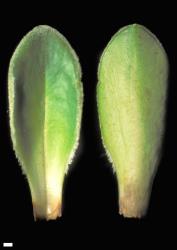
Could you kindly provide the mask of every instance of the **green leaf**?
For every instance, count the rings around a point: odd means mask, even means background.
[[[103,143],[110,161],[112,162],[118,180],[119,196],[119,212],[126,217],[140,217],[145,215],[147,209],[153,181],[160,158],[161,147],[164,130],[168,75],[168,62],[166,54],[162,46],[158,40],[149,30],[142,26],[137,24],[133,24],[125,27],[115,34],[104,50],[99,63],[97,93],[97,100],[100,126]]]
[[[16,49],[11,59],[9,68],[8,79],[9,109],[11,136],[14,150],[29,184],[31,192],[34,211],[34,217],[39,218],[54,219],[58,216],[61,216],[62,190],[64,177],[67,172],[68,166],[71,162],[78,144],[80,130],[83,96],[81,80],[81,70],[78,58],[66,39],[58,32],[54,29],[48,26],[37,26],[24,37]]]

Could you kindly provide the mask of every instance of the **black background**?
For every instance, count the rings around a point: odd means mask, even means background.
[[[1,182],[0,223],[0,243],[7,241],[12,241],[18,250],[21,245],[25,250],[27,245],[33,247],[37,245],[45,246],[49,249],[59,248],[64,241],[65,247],[71,243],[73,247],[78,243],[84,248],[90,245],[91,249],[95,247],[96,241],[100,246],[104,243],[110,247],[113,242],[117,242],[117,248],[122,244],[145,248],[148,244],[152,247],[152,242],[159,244],[163,242],[169,246],[173,241],[174,233],[173,226],[176,220],[176,179],[175,170],[177,162],[176,137],[177,96],[176,92],[177,76],[177,18],[170,3],[163,4],[144,2],[139,4],[124,2],[124,6],[120,1],[113,5],[109,2],[97,4],[88,4],[84,2],[77,5],[67,2],[65,7],[60,1],[55,4],[52,2],[37,4],[25,2],[14,6],[10,3],[7,8],[1,7],[0,70],[0,178]],[[35,26],[41,24],[47,24],[59,30],[68,40],[79,56],[83,74],[84,102],[80,147],[77,151],[77,155],[66,178],[63,197],[63,217],[55,221],[46,222],[42,221],[34,222],[33,217],[30,193],[27,182],[21,171],[12,149],[8,120],[7,83],[7,75],[9,60],[15,48],[23,36]],[[146,217],[140,220],[132,219],[125,219],[118,214],[118,196],[117,183],[112,171],[111,165],[108,161],[101,143],[96,106],[96,96],[97,70],[100,55],[113,34],[122,27],[132,23],[139,23],[150,29],[159,39],[163,45],[168,55],[170,64],[170,74],[165,137],[162,157],[154,183],[148,212]]]

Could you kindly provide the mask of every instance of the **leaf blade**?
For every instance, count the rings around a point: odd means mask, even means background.
[[[49,219],[53,216],[56,217],[57,211],[51,216],[56,207],[61,205],[62,188],[63,180],[68,165],[75,152],[78,143],[82,108],[82,101],[83,97],[81,80],[81,71],[79,62],[75,53],[65,38],[55,30],[48,26],[37,26],[23,38],[14,53],[10,62],[9,71],[8,83],[11,137],[16,154],[26,175],[31,189],[33,202],[36,208],[36,216]],[[62,67],[65,63],[65,68]]]
[[[165,52],[161,44],[153,34],[143,26],[135,24],[127,26],[116,33],[108,44],[103,53],[100,61],[98,73],[97,100],[100,125],[103,142],[105,148],[117,174],[119,189],[119,196],[120,212],[129,217],[134,216],[141,217],[146,211],[152,184],[155,175],[159,160],[162,139],[164,128],[164,123],[166,99],[168,75],[168,60]]]

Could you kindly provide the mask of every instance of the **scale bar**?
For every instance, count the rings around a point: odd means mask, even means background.
[[[3,245],[3,247],[13,247],[13,243],[11,242],[4,242]]]

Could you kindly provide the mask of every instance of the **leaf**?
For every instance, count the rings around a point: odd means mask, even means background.
[[[48,26],[37,26],[24,37],[16,49],[11,59],[9,68],[8,77],[9,111],[11,136],[14,150],[29,184],[31,192],[34,211],[34,217],[39,218],[54,219],[58,216],[61,216],[62,191],[64,176],[73,157],[78,144],[80,128],[82,108],[83,96],[80,65],[77,56],[65,38],[58,32],[54,29]]]
[[[161,147],[164,130],[168,75],[168,62],[166,54],[162,46],[158,40],[149,30],[142,26],[137,24],[133,24],[125,27],[115,34],[104,50],[99,63],[97,93],[97,100],[100,126],[103,143],[110,161],[112,162],[118,180],[119,194],[119,207],[120,213],[127,217],[140,217],[145,215],[147,209],[153,181],[160,158]]]

